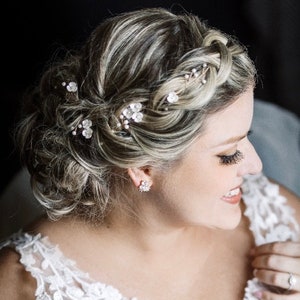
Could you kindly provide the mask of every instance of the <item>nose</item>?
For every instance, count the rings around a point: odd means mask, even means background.
[[[262,161],[261,160],[252,144],[249,141],[247,147],[248,148],[243,151],[244,155],[244,159],[243,159],[239,169],[239,175],[242,176],[246,175],[251,174],[253,175],[261,172],[263,167]]]

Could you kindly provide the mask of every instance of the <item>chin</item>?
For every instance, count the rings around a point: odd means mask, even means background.
[[[240,209],[237,213],[236,211],[235,214],[231,216],[228,216],[228,218],[220,218],[221,222],[222,220],[223,222],[218,224],[217,228],[227,230],[232,230],[238,227],[239,223],[240,225],[242,215]]]
[[[204,226],[212,229],[225,230],[232,230],[236,229],[239,225],[241,221],[241,212],[238,214],[234,214],[236,215],[224,219],[224,214],[221,218],[220,216],[217,221],[213,223],[211,222],[210,224],[206,223],[207,224],[202,223],[201,226]],[[196,224],[199,225],[201,224]]]

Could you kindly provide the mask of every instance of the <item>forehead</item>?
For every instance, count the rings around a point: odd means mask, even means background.
[[[244,93],[239,96],[236,101],[224,109],[213,114],[208,117],[205,122],[205,128],[200,140],[202,140],[208,146],[212,147],[217,146],[231,139],[231,138],[245,135],[250,129],[253,115],[253,89],[249,89]]]

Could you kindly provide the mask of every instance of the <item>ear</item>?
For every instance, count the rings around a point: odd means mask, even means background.
[[[137,188],[139,187],[142,181],[144,181],[148,182],[151,187],[152,183],[152,179],[150,173],[150,168],[146,167],[140,168],[135,167],[133,168],[128,168],[128,173],[132,181]]]

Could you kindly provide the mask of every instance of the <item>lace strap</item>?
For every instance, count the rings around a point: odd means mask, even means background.
[[[13,247],[21,256],[20,262],[24,265],[25,269],[37,280],[37,288],[35,294],[37,300],[89,300],[129,300],[123,296],[117,289],[109,285],[91,280],[88,274],[83,272],[77,268],[75,262],[66,258],[58,248],[58,246],[53,245],[49,242],[47,237],[42,237],[41,234],[33,235],[20,232],[13,235],[0,245],[0,248],[6,246]]]
[[[250,228],[254,236],[256,244],[259,245],[276,241],[297,241],[299,237],[299,225],[294,216],[294,210],[286,204],[286,198],[279,193],[279,185],[272,183],[262,173],[260,174],[247,176],[243,185],[243,199],[247,207],[245,213],[245,215],[249,218],[250,224]]]

